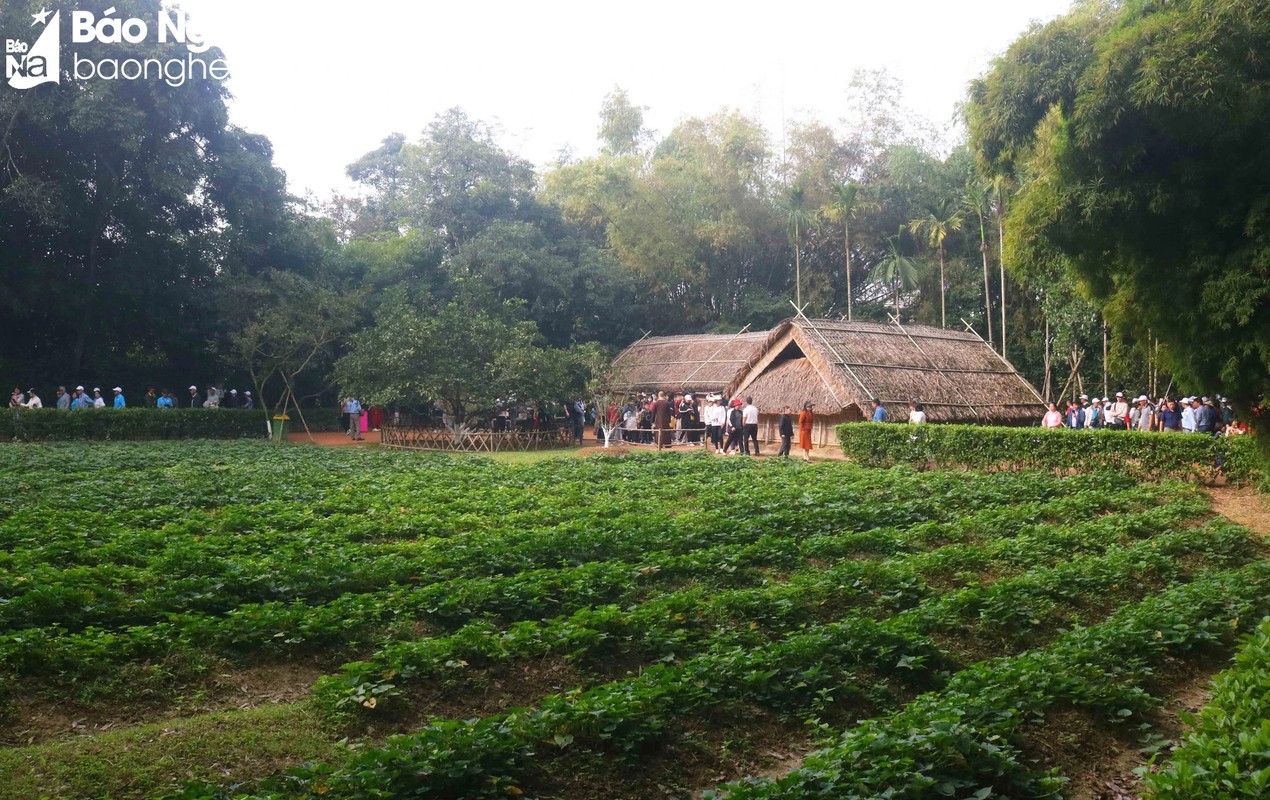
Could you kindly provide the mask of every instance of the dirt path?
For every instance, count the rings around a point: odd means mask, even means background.
[[[1255,488],[1236,488],[1214,487],[1207,490],[1212,502],[1213,510],[1231,521],[1244,526],[1266,538],[1270,538],[1270,505]]]

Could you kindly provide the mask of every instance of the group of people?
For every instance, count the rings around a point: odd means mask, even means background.
[[[619,440],[632,444],[654,444],[660,450],[678,445],[709,448],[719,455],[761,455],[759,440],[759,410],[751,397],[728,400],[719,394],[668,393],[664,392],[632,396],[622,405],[614,403],[607,410],[607,426]],[[795,420],[798,425],[804,458],[809,459],[812,446],[813,404],[808,401],[796,419],[791,407],[785,407],[777,423],[781,444],[776,455],[787,458],[791,451]]]
[[[1090,398],[1085,395],[1071,401],[1064,401],[1062,408],[1051,402],[1041,424],[1046,428],[1099,429],[1173,433],[1198,433],[1210,435],[1241,435],[1248,432],[1246,424],[1235,419],[1234,411],[1225,398],[1194,397],[1149,399],[1145,394],[1127,401],[1124,392],[1117,392],[1114,398]]]
[[[254,401],[250,390],[240,394],[235,388],[225,392],[213,386],[208,386],[206,398],[200,394],[196,386],[191,385],[188,390],[189,397],[178,400],[169,389],[158,392],[152,387],[147,389],[141,405],[146,408],[169,409],[179,407],[204,408],[254,408]],[[56,397],[51,407],[60,410],[79,410],[95,408],[107,408],[122,409],[130,407],[120,386],[111,390],[112,396],[107,400],[100,388],[95,387],[90,391],[81,385],[68,392],[64,385],[57,388]],[[9,408],[41,409],[46,406],[34,388],[28,389],[25,393],[15,386],[9,402]]]

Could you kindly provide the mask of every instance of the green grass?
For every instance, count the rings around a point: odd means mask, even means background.
[[[263,707],[250,710],[208,714],[52,744],[0,750],[0,800],[34,800],[38,798],[143,798],[172,787],[179,781],[196,779],[229,782],[262,778],[279,770],[309,761],[342,762],[345,751],[335,743],[338,738],[304,703]]]

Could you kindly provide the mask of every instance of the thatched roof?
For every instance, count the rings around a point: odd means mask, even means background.
[[[930,421],[993,424],[1033,424],[1046,410],[1036,392],[1014,369],[975,334],[925,326],[801,319],[784,321],[768,334],[763,345],[724,391],[728,396],[751,395],[764,412],[786,405],[800,407],[805,399],[815,401],[821,414],[848,413],[853,405],[868,419],[870,398],[880,398],[892,422],[907,419],[909,400],[921,401]]]
[[[613,362],[619,371],[619,388],[623,391],[722,391],[754,358],[768,338],[768,332],[747,332],[734,335],[688,335],[644,338],[624,350]]]

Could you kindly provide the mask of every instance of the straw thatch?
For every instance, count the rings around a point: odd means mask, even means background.
[[[620,391],[638,392],[665,391],[669,392],[690,391],[715,392],[724,390],[757,354],[768,338],[768,332],[747,332],[734,335],[689,335],[645,338],[628,347],[614,361],[618,376],[617,387]]]
[[[921,402],[931,422],[1019,425],[1036,423],[1045,410],[1037,391],[975,334],[925,326],[801,319],[787,320],[768,333],[766,341],[724,391],[730,396],[751,395],[763,411],[774,412],[786,404],[798,409],[806,399],[814,401],[820,413],[869,419],[871,398],[879,398],[892,421],[907,420],[909,400]]]

